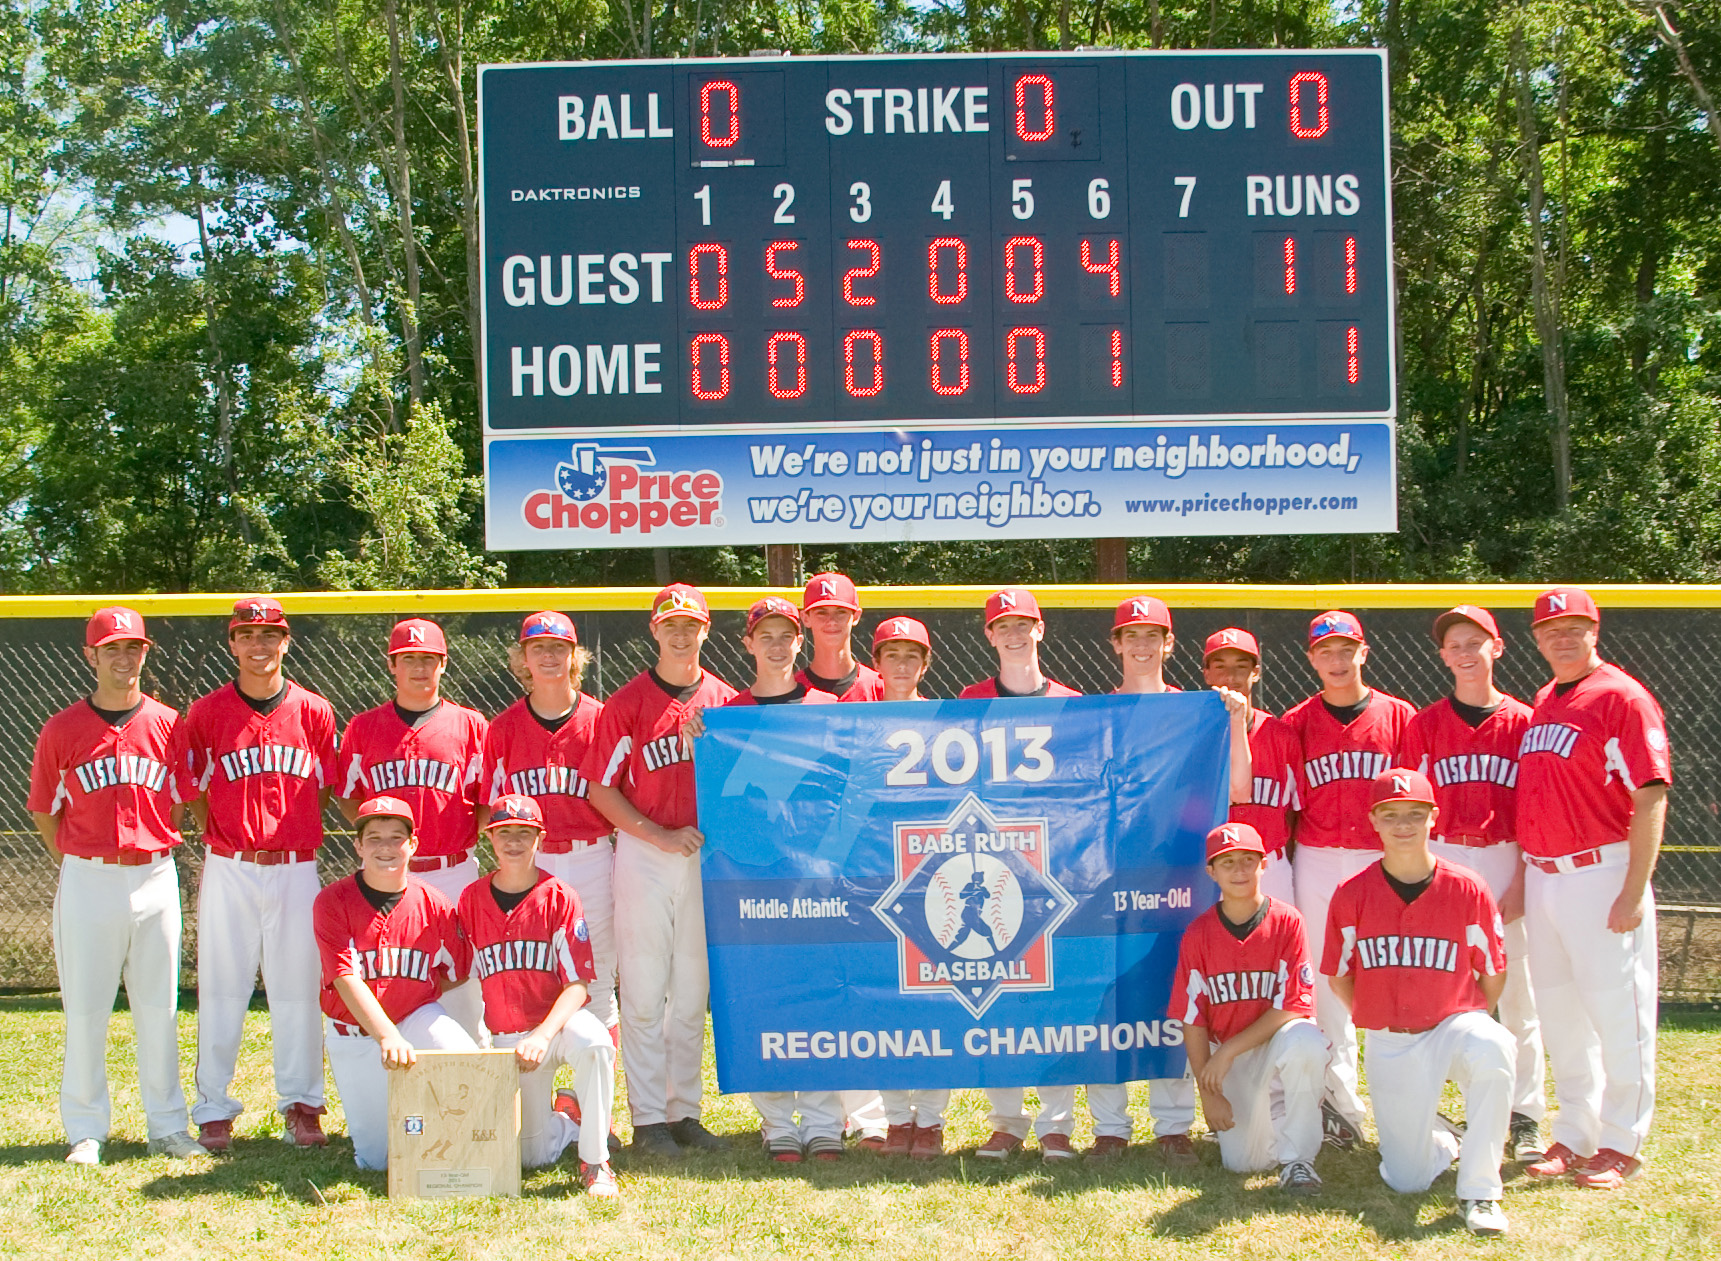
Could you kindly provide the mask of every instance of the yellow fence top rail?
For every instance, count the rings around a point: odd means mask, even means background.
[[[1446,608],[1464,602],[1499,609],[1529,608],[1545,584],[1283,584],[1039,584],[1033,588],[1043,608],[1106,608],[1125,598],[1144,593],[1159,595],[1175,608],[1244,608],[1319,611],[1329,608]],[[336,614],[523,613],[547,607],[576,612],[648,609],[656,587],[571,588],[543,587],[481,590],[274,593],[290,615]],[[0,596],[0,618],[84,618],[101,606],[126,605],[149,617],[225,615],[245,593]],[[1587,587],[1603,609],[1721,608],[1721,585],[1592,584]],[[861,604],[870,609],[981,608],[994,587],[986,584],[860,587]],[[776,594],[799,600],[799,589],[760,587],[713,587],[705,592],[713,609],[742,610],[764,595]]]

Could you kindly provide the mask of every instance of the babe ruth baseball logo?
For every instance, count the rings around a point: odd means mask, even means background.
[[[893,831],[897,880],[872,909],[898,939],[900,992],[907,994],[951,994],[978,1018],[1002,992],[1050,990],[1054,987],[1051,944],[1055,930],[1075,908],[1075,900],[1049,872],[1049,826],[1044,818],[1004,818],[970,793],[945,819],[899,822]]]

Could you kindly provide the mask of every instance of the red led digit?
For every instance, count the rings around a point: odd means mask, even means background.
[[[720,400],[727,396],[730,388],[730,349],[727,337],[719,333],[709,332],[696,335],[690,344],[691,388],[695,398],[704,401]],[[716,347],[717,384],[715,389],[706,389],[703,380],[705,369],[703,350],[706,345]]]
[[[930,341],[930,384],[935,393],[944,396],[957,396],[965,393],[970,383],[969,340],[965,331],[958,329],[941,329],[933,332]],[[946,382],[943,345],[953,341],[957,360],[954,384]]]
[[[1299,139],[1318,139],[1327,133],[1331,119],[1329,107],[1329,84],[1325,75],[1312,71],[1302,71],[1292,76],[1289,83],[1289,123],[1292,134]],[[1316,125],[1307,125],[1303,90],[1305,86],[1314,87]]]
[[[1110,332],[1110,351],[1111,355],[1110,370],[1110,377],[1113,388],[1121,388],[1123,384],[1123,342],[1121,330],[1115,329]]]
[[[1038,302],[1044,295],[1043,246],[1039,238],[1031,236],[1016,236],[1005,243],[1005,290],[1010,301],[1025,304]],[[1032,265],[1032,286],[1028,289],[1019,289],[1017,283],[1017,265],[1018,253],[1022,250],[1031,251]]]
[[[965,242],[962,238],[944,237],[933,240],[928,248],[928,280],[929,294],[934,302],[945,305],[958,304],[966,298],[968,290],[967,268],[968,262]],[[954,250],[956,258],[956,286],[954,295],[945,294],[942,290],[940,279],[940,253],[946,250]]]
[[[884,383],[883,356],[883,339],[876,330],[856,330],[848,333],[845,337],[843,345],[845,389],[850,396],[860,398],[869,398],[881,393]],[[871,384],[863,386],[858,383],[856,369],[856,345],[864,342],[869,343],[872,349],[872,373]]]
[[[1091,240],[1083,239],[1080,245],[1080,259],[1082,267],[1090,274],[1107,276],[1110,295],[1115,298],[1121,295],[1120,244],[1115,237],[1107,241],[1107,255],[1102,259],[1096,259],[1093,254]]]
[[[766,247],[764,258],[765,270],[772,279],[792,282],[794,294],[772,298],[772,307],[785,309],[799,306],[805,297],[805,281],[802,273],[791,267],[778,267],[776,254],[797,251],[800,243],[793,241],[775,241]]]
[[[1358,383],[1360,376],[1359,349],[1359,333],[1356,326],[1351,326],[1347,329],[1346,340],[1346,375],[1348,383],[1354,385]]]
[[[854,280],[876,277],[880,273],[882,262],[882,251],[878,242],[870,239],[852,239],[846,242],[848,250],[868,253],[870,257],[870,264],[865,267],[856,267],[845,272],[842,282],[842,293],[845,300],[851,305],[859,307],[870,307],[876,305],[877,297],[869,294],[856,294],[852,288]]]
[[[721,244],[708,242],[694,245],[689,252],[689,287],[690,301],[697,310],[711,311],[721,309],[726,305],[728,295],[727,272],[727,251]],[[715,298],[703,297],[701,283],[701,258],[712,255],[716,261]]]
[[[1350,295],[1354,295],[1357,290],[1357,241],[1355,237],[1347,237],[1344,244],[1345,274],[1345,292]]]
[[[1013,392],[1020,394],[1039,393],[1045,386],[1047,377],[1045,359],[1045,336],[1042,330],[1035,327],[1022,326],[1011,329],[1006,335],[1006,383]],[[1021,378],[1020,347],[1023,342],[1032,342],[1033,378],[1025,383]]]
[[[1294,295],[1297,290],[1296,261],[1296,246],[1294,237],[1285,237],[1283,244],[1284,280],[1284,290],[1287,295]]]
[[[739,89],[733,82],[722,80],[705,82],[700,91],[700,117],[701,139],[705,146],[713,148],[729,148],[736,144],[740,135]],[[712,97],[720,93],[726,94],[729,114],[725,135],[715,135],[712,124]]]
[[[1034,142],[1048,140],[1055,130],[1054,106],[1054,84],[1049,76],[1042,74],[1031,74],[1020,77],[1015,83],[1015,127],[1020,140]],[[1042,92],[1042,116],[1036,129],[1030,129],[1026,102],[1027,92],[1030,87],[1039,87]]]
[[[772,397],[782,400],[798,399],[805,394],[808,383],[807,363],[808,349],[805,336],[795,332],[777,332],[770,335],[766,345],[767,368],[766,381]],[[793,385],[783,385],[781,378],[784,361],[792,357],[794,365]]]

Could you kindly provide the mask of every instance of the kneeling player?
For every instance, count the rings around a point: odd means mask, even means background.
[[[441,992],[459,983],[468,970],[469,954],[447,897],[408,874],[416,845],[410,806],[384,795],[364,801],[355,812],[360,870],[320,891],[313,905],[313,927],[321,959],[321,1007],[327,1019],[326,1055],[340,1095],[359,1168],[385,1170],[388,1151],[388,1089],[385,1070],[412,1066],[418,1049],[473,1051],[477,1044],[438,1001]]]
[[[1487,1014],[1504,991],[1506,960],[1500,914],[1486,884],[1472,872],[1431,854],[1428,840],[1438,818],[1432,785],[1420,772],[1394,768],[1374,779],[1369,818],[1383,845],[1382,859],[1337,887],[1329,909],[1323,966],[1335,996],[1348,1007],[1357,1026],[1368,1031],[1368,1071],[1384,1181],[1398,1192],[1421,1193],[1457,1158],[1457,1191],[1467,1228],[1480,1235],[1505,1234],[1500,1166],[1508,1131],[1514,1080],[1515,1044],[1510,1034]],[[1452,1079],[1464,1095],[1466,1126],[1461,1134],[1436,1111],[1444,1083]]]
[[[615,1047],[603,1022],[590,1010],[590,986],[596,975],[589,933],[577,892],[535,865],[546,827],[537,801],[522,794],[504,794],[493,802],[486,826],[497,860],[498,870],[467,887],[458,904],[459,921],[467,937],[483,991],[485,1020],[496,1048],[513,1048],[521,1072],[521,1161],[527,1169],[552,1164],[577,1138],[583,1184],[589,1194],[612,1198],[619,1193],[609,1163],[608,1141],[614,1092]],[[565,1064],[571,1069],[579,1121],[555,1107],[552,1090],[558,1066]]]
[[[1293,906],[1260,892],[1266,849],[1260,834],[1249,824],[1227,823],[1209,832],[1206,845],[1208,870],[1221,892],[1221,902],[1194,920],[1182,938],[1170,1014],[1184,1023],[1186,1048],[1209,1128],[1215,1132],[1226,1169],[1251,1173],[1278,1165],[1281,1188],[1293,1194],[1318,1195],[1322,1183],[1312,1166],[1323,1140],[1320,1104],[1330,1045],[1313,1020],[1312,974],[1301,916]],[[1270,1093],[1275,1082],[1282,1088],[1282,1115],[1274,1115]]]

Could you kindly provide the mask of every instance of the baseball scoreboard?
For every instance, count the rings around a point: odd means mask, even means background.
[[[1093,53],[711,60],[485,67],[480,71],[486,441],[491,545],[547,547],[800,540],[1393,529],[1394,338],[1385,60],[1377,50],[1225,53]]]

